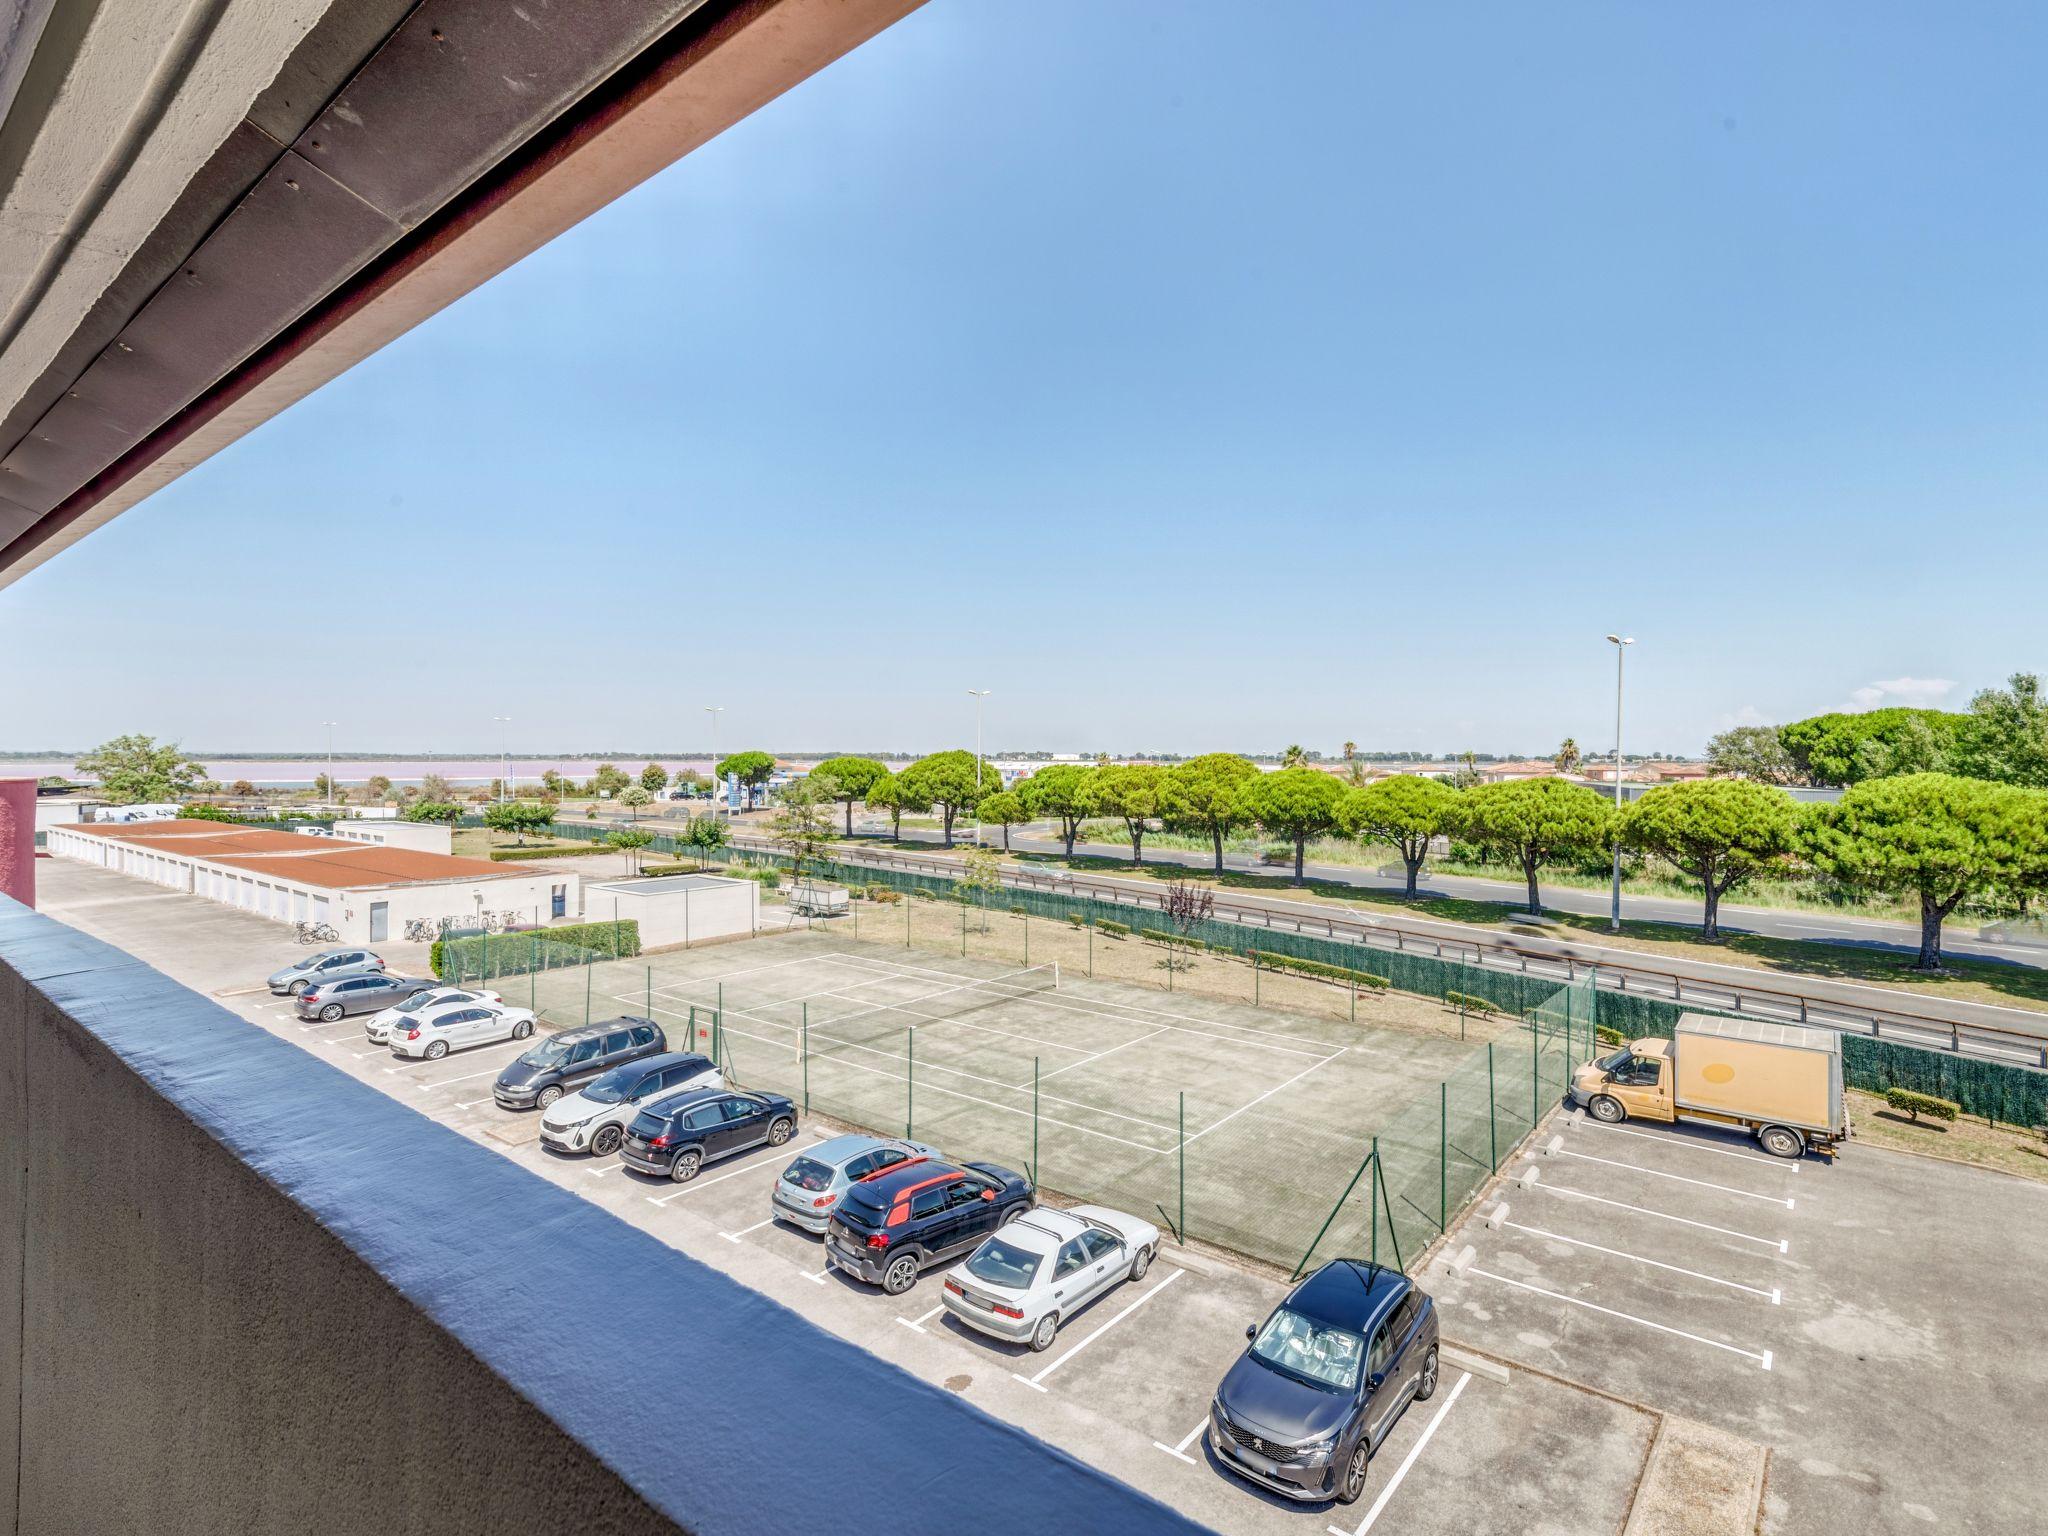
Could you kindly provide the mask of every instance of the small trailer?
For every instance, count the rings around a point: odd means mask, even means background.
[[[811,917],[845,917],[850,911],[850,897],[846,887],[824,885],[811,881],[798,881],[789,888],[788,904],[794,912]]]

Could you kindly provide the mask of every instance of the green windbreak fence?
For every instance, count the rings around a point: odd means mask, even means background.
[[[2027,1127],[2048,1126],[2048,1073],[2018,1065],[1995,1062],[1846,1033],[1843,1037],[1843,1073],[1847,1085],[1881,1094],[1889,1087],[1901,1087],[1955,1101],[1965,1113],[2004,1124]],[[1642,995],[1607,992],[1600,997],[1600,1024],[1631,1038],[1647,1036],[1670,1037],[1681,1014],[1715,1012]]]

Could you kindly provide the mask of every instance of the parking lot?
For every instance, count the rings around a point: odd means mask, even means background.
[[[499,1111],[488,1094],[491,1079],[520,1049],[511,1043],[458,1052],[437,1062],[401,1063],[365,1039],[362,1019],[306,1023],[255,982],[292,952],[272,923],[79,866],[45,865],[44,904],[56,916],[123,945],[330,1065],[403,1100],[454,1132],[484,1144],[651,1233],[689,1260],[715,1266],[815,1322],[1228,1533],[1391,1530],[1450,1533],[1486,1529],[1563,1533],[1622,1528],[1653,1429],[1651,1416],[1541,1377],[1450,1357],[1436,1398],[1405,1414],[1383,1446],[1360,1504],[1291,1506],[1224,1472],[1199,1436],[1215,1385],[1242,1349],[1245,1326],[1262,1320],[1288,1288],[1270,1274],[1170,1240],[1142,1283],[1114,1288],[1070,1320],[1043,1355],[972,1334],[939,1310],[940,1278],[933,1272],[897,1299],[825,1270],[821,1239],[769,1220],[769,1189],[794,1150],[840,1128],[823,1116],[808,1116],[792,1148],[753,1151],[714,1165],[685,1186],[647,1179],[607,1159],[565,1158],[540,1147],[536,1115]],[[728,977],[759,962],[781,937],[700,953]]]
[[[2040,1481],[2011,1447],[2010,1425],[2048,1421],[2048,1345],[2028,1319],[2043,1316],[2048,1189],[2008,1177],[1850,1144],[1837,1162],[1768,1158],[1748,1138],[1701,1127],[1616,1126],[1558,1113],[1422,1276],[1443,1309],[1445,1334],[1549,1372],[1712,1425],[1771,1449],[1765,1529],[1790,1532],[1908,1532],[1936,1525],[1988,1533],[2042,1528]]]

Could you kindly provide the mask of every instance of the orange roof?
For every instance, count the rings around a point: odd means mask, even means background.
[[[174,818],[162,820],[123,823],[103,822],[73,824],[61,829],[122,840],[203,835],[222,836],[256,835],[258,829],[201,819]]]
[[[533,873],[530,867],[371,845],[352,845],[306,857],[286,860],[258,855],[226,854],[209,861],[299,883],[341,889],[509,878]]]
[[[222,835],[210,836],[179,834],[166,837],[132,836],[118,840],[157,851],[207,858],[220,854],[316,855],[333,848],[332,840],[266,830],[245,830],[236,835],[236,829],[221,828]]]

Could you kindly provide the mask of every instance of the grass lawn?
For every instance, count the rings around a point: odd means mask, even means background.
[[[454,830],[451,850],[454,856],[482,859],[487,858],[492,850],[516,847],[515,838],[510,834],[502,834],[483,828],[466,828]],[[529,834],[524,841],[524,847],[535,849],[573,846],[595,853],[606,852],[601,846],[590,842]]]
[[[1981,1117],[1965,1116],[1950,1124],[1924,1119],[1914,1124],[1902,1113],[1890,1109],[1881,1096],[1853,1088],[1846,1090],[1857,1142],[1903,1151],[1918,1152],[1974,1164],[2048,1183],[2048,1138],[2042,1131],[1987,1124]]]

